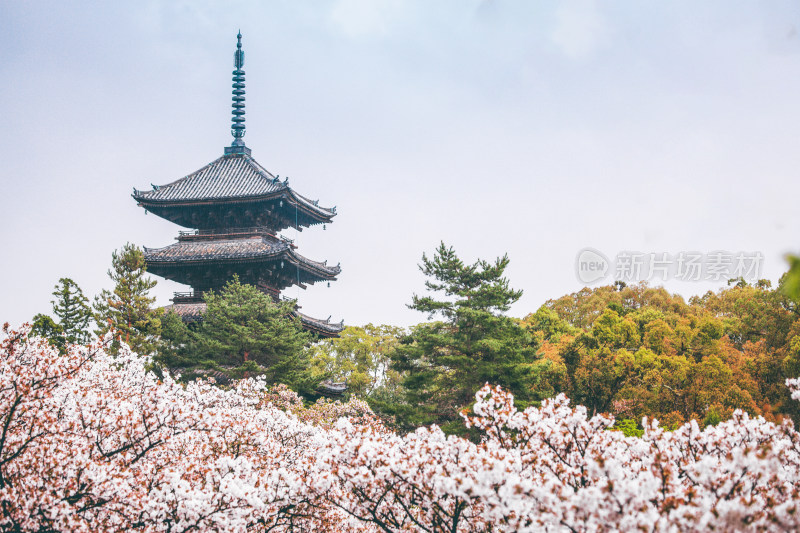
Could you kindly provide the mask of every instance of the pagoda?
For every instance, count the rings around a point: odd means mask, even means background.
[[[186,321],[200,320],[206,308],[202,294],[209,290],[218,291],[236,274],[243,283],[254,285],[277,301],[282,290],[295,285],[305,289],[309,284],[334,281],[341,270],[339,266],[311,260],[299,254],[295,242],[278,233],[287,228],[303,229],[310,226],[331,223],[337,208],[326,208],[292,190],[288,178],[281,180],[256,162],[243,139],[245,132],[245,85],[244,56],[240,32],[234,57],[231,133],[234,139],[222,156],[196,171],[176,181],[144,191],[134,189],[133,197],[145,210],[188,229],[178,233],[177,242],[162,248],[143,248],[148,271],[167,279],[191,286],[191,291],[175,294],[169,307]],[[343,330],[343,324],[312,318],[296,310],[304,328],[322,337],[333,337]]]

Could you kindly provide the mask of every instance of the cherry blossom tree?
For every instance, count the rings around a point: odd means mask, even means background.
[[[472,412],[463,414],[464,423],[482,434],[480,443],[445,434],[434,425],[403,436],[384,427],[363,402],[321,402],[306,408],[295,393],[284,387],[269,388],[261,379],[245,379],[224,390],[207,380],[181,384],[146,371],[148,360],[122,346],[115,357],[105,353],[111,337],[87,346],[69,346],[64,356],[45,341],[6,327],[0,349],[0,529],[12,531],[206,531],[399,531],[452,532],[513,531],[796,531],[800,526],[800,436],[789,421],[777,425],[738,411],[732,419],[701,431],[693,421],[670,433],[653,420],[643,420],[643,437],[629,437],[609,429],[614,418],[591,415],[562,395],[520,412],[507,391],[487,385],[478,391]],[[800,379],[786,382],[794,398],[800,401]]]

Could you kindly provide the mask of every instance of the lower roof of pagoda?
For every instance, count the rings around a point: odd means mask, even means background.
[[[326,337],[336,337],[344,329],[344,325],[343,321],[336,323],[331,323],[329,318],[325,320],[314,318],[299,312],[295,310],[294,314],[300,318],[303,328],[313,333]],[[207,308],[206,302],[196,302],[194,303],[174,303],[163,308],[165,312],[174,312],[183,319],[184,322],[196,322],[201,320]]]
[[[174,312],[185,322],[196,322],[201,320],[208,306],[203,302],[195,302],[193,303],[178,303],[165,306],[163,309],[165,313]]]
[[[338,323],[331,323],[329,318],[324,320],[311,317],[302,313],[295,312],[295,314],[300,317],[302,325],[305,329],[324,336],[336,336],[344,330],[344,324],[343,320]]]
[[[252,263],[262,263],[282,260],[298,267],[309,274],[324,280],[332,280],[342,271],[339,266],[328,266],[327,261],[323,262],[314,261],[296,253],[291,243],[266,235],[252,237],[220,239],[216,238],[189,240],[182,240],[162,248],[144,248],[145,258],[149,268],[158,274],[157,267],[176,267],[207,264],[211,265],[230,264],[243,262]]]

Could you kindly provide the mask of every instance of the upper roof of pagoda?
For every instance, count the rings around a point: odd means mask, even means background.
[[[132,197],[148,211],[185,227],[205,229],[233,227],[267,226],[276,231],[289,227],[298,228],[330,222],[336,211],[335,207],[326,208],[292,190],[287,178],[282,181],[268,171],[252,158],[250,149],[244,144],[245,128],[245,88],[244,55],[240,32],[234,57],[231,132],[234,140],[230,146],[224,148],[224,155],[185,177],[164,185],[152,185],[152,190],[142,191],[134,189]]]
[[[289,187],[288,178],[282,181],[264,168],[247,153],[236,153],[224,155],[196,171],[171,183],[160,186],[153,186],[153,190],[147,191],[134,190],[133,197],[141,204],[146,207],[153,204],[162,206],[171,205],[234,201],[265,200],[280,197],[287,197],[299,203],[306,211],[310,211],[320,219],[329,220],[336,214],[336,209],[321,207],[318,203],[299,194]]]
[[[169,184],[153,187],[153,191],[135,191],[134,196],[137,200],[146,200],[154,202],[184,202],[189,201],[257,197],[270,195],[278,191],[288,189],[288,186],[265,169],[247,154],[229,154],[221,157],[190,174]]]

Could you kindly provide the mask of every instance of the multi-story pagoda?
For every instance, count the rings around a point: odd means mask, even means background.
[[[174,182],[144,191],[134,190],[133,197],[145,210],[191,230],[180,232],[176,243],[162,248],[143,248],[149,272],[192,287],[191,292],[175,293],[170,307],[186,321],[199,320],[204,312],[203,293],[210,290],[219,290],[236,274],[243,283],[254,285],[277,300],[282,290],[295,284],[303,288],[317,282],[335,280],[341,268],[306,258],[299,254],[293,241],[280,235],[280,231],[290,227],[302,231],[303,227],[331,223],[337,209],[322,207],[290,188],[288,179],[280,180],[253,159],[243,140],[245,133],[245,88],[244,55],[240,32],[234,57],[233,90],[232,146],[224,148],[224,155],[198,170]],[[297,311],[305,329],[323,336],[336,336],[343,328],[343,324],[312,318]]]

